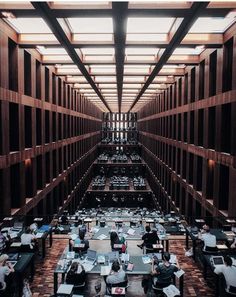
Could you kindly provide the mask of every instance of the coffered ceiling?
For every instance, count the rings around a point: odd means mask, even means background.
[[[175,83],[175,78],[184,75],[186,67],[198,64],[201,56],[207,48],[221,47],[224,42],[224,35],[227,29],[235,23],[236,9],[236,2],[183,2],[136,1],[126,2],[87,1],[29,2],[24,1],[18,2],[0,1],[0,16],[18,33],[18,42],[21,47],[35,49],[41,56],[41,60],[44,65],[53,65],[58,76],[66,77],[66,82],[75,88],[89,100],[93,102],[103,111],[121,112],[136,111],[163,91],[171,84]]]

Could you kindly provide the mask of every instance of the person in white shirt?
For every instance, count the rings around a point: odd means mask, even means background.
[[[14,269],[11,263],[7,263],[8,257],[8,255],[4,254],[3,253],[0,257],[0,292],[3,291],[5,291],[6,287],[5,277],[9,275],[12,272],[14,272]]]
[[[32,250],[34,247],[34,242],[36,241],[36,237],[32,234],[30,228],[27,228],[25,232],[25,234],[24,232],[21,236],[21,244],[24,245],[29,245]]]
[[[235,249],[236,247],[236,237],[235,237],[230,247],[233,249]]]
[[[228,256],[224,256],[224,265],[219,265],[214,269],[214,273],[219,274],[223,273],[226,283],[226,290],[228,293],[232,292],[236,292],[236,266],[233,265],[233,262],[231,258],[227,255]]]
[[[235,233],[236,233],[236,224],[233,224],[231,228],[231,231]]]
[[[120,265],[118,261],[119,260],[115,260],[112,264],[111,271],[109,275],[107,277],[105,281],[107,285],[107,293],[110,294],[110,290],[112,285],[121,283],[127,281],[126,273],[125,272]]]
[[[200,234],[199,237],[204,243],[204,246],[203,250],[206,251],[213,251],[217,249],[216,244],[216,236],[210,233],[210,229],[208,225],[204,225],[203,228],[203,229]]]

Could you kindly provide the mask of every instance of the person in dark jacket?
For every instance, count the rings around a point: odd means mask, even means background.
[[[150,226],[147,225],[145,228],[146,232],[142,237],[143,243],[139,245],[136,245],[140,248],[143,249],[144,245],[145,246],[148,248],[152,248],[152,245],[157,243],[158,241],[159,243],[159,238],[157,234],[157,231],[154,229],[151,233],[151,229]]]
[[[66,276],[66,283],[69,284],[76,286],[82,285],[84,284],[86,279],[86,275],[85,270],[83,266],[77,262],[73,262]]]
[[[175,265],[170,263],[170,254],[167,252],[166,251],[163,255],[163,262],[158,265],[155,268],[155,261],[153,258],[152,264],[152,268],[151,273],[153,277],[153,284],[157,287],[161,287],[161,288],[169,285],[170,284],[171,284],[173,276],[174,276],[174,272],[177,272],[179,269],[179,264]]]

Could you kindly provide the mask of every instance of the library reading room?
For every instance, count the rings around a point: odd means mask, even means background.
[[[236,296],[236,1],[125,1],[14,1],[0,1],[0,297],[231,297]]]

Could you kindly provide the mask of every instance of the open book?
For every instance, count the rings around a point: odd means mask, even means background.
[[[172,297],[180,295],[180,291],[173,285],[169,285],[168,287],[164,288],[163,287],[163,292],[165,293],[167,297]]]

